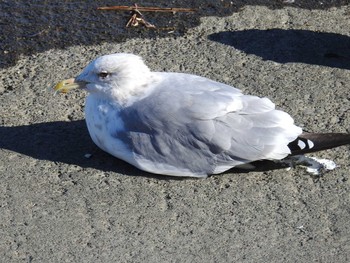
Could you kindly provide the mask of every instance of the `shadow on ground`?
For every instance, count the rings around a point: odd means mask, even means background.
[[[208,37],[210,40],[231,46],[248,54],[252,54],[260,57],[265,60],[269,60],[281,63],[302,63],[325,66],[343,69],[350,69],[350,37],[345,35],[322,32],[316,32],[305,30],[294,30],[272,29],[264,30],[252,29],[248,30],[229,32],[221,32],[213,34]]]
[[[79,166],[85,168],[92,168],[104,171],[111,171],[133,175],[144,175],[144,173],[120,160],[109,155],[98,149],[91,140],[87,130],[84,119],[79,121],[63,122],[63,121],[40,123],[28,125],[7,127],[0,127],[0,148],[26,155],[38,160],[45,160]],[[92,154],[91,158],[86,158],[84,154]]]
[[[0,127],[0,149],[5,149],[34,158],[38,160],[47,160],[53,162],[64,163],[85,168],[93,168],[102,171],[119,173],[134,176],[142,176],[151,177],[159,179],[182,179],[177,177],[171,177],[152,174],[144,172],[108,154],[97,148],[90,138],[84,120],[77,120],[79,121],[63,122],[64,121],[40,123],[28,125],[7,127]],[[255,170],[233,169],[228,172],[232,173],[246,173],[254,171],[265,171],[285,168],[286,166],[282,164],[269,161],[261,161],[253,163]],[[92,154],[91,158],[86,158],[84,154]]]
[[[281,8],[288,6],[311,9],[323,9],[348,5],[348,0],[330,0],[326,1],[310,0],[299,0],[292,3],[281,0],[242,0],[232,1],[228,0],[216,1],[207,0],[193,1],[176,0],[172,1],[161,1],[149,0],[143,6],[178,7],[195,8],[199,11],[192,13],[150,13],[144,14],[149,21],[157,26],[158,30],[149,30],[141,28],[125,28],[126,23],[130,16],[129,12],[101,11],[95,10],[99,6],[130,5],[134,3],[120,0],[75,1],[71,0],[63,1],[29,0],[5,0],[0,2],[0,25],[2,34],[0,34],[0,68],[5,68],[15,64],[20,55],[29,55],[55,48],[64,49],[73,45],[92,45],[104,42],[121,42],[132,37],[141,37],[150,38],[166,36],[176,36],[184,34],[188,28],[198,25],[201,17],[206,16],[226,16],[239,11],[242,7],[258,5],[266,6],[272,9]]]

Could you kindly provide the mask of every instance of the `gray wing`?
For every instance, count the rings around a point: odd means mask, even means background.
[[[286,113],[276,110],[274,104],[266,98],[244,95],[239,90],[227,85],[196,76],[177,73],[156,73],[163,78],[151,95],[135,103],[123,111],[121,115],[128,133],[120,134],[135,153],[152,162],[160,162],[176,167],[182,167],[188,169],[194,173],[202,173],[209,174],[222,172],[234,166],[262,159],[282,159],[290,153],[288,143],[293,140],[301,133],[301,129],[295,126],[291,117]]]

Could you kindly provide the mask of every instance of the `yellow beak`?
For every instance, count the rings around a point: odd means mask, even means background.
[[[56,92],[66,93],[71,90],[74,89],[79,88],[83,88],[85,87],[85,83],[83,82],[79,82],[74,78],[69,78],[71,79],[67,79],[60,82],[53,88],[55,91]]]

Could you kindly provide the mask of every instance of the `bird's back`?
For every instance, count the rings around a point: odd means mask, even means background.
[[[137,157],[138,161],[147,163],[149,172],[159,173],[159,166],[152,171],[152,163],[165,164],[169,167],[174,167],[174,175],[182,176],[185,169],[196,175],[204,175],[222,172],[234,166],[262,159],[282,159],[290,153],[288,143],[293,140],[301,133],[301,129],[295,126],[292,119],[288,114],[274,109],[274,105],[270,100],[253,96],[243,95],[238,89],[200,77],[186,74],[174,73],[159,73],[162,79],[148,96],[132,104],[121,111],[120,116],[125,126],[125,131],[118,132],[118,137],[122,139],[124,143],[130,147]]]

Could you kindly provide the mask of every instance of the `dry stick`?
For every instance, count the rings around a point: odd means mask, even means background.
[[[154,25],[145,20],[142,14],[141,15],[141,11],[150,12],[170,12],[174,13],[179,12],[193,12],[197,11],[196,9],[186,8],[172,8],[150,7],[140,7],[136,4],[133,6],[122,6],[100,7],[96,8],[99,10],[105,10],[126,11],[132,11],[132,15],[130,19],[128,21],[126,25],[126,27],[133,26],[137,26],[141,24],[148,28],[156,28]]]
[[[108,7],[99,7],[96,9],[101,10],[107,10],[126,11],[131,11],[150,12],[193,12],[197,11],[196,9],[188,8],[170,8],[152,7],[148,7],[130,6],[112,6]]]

